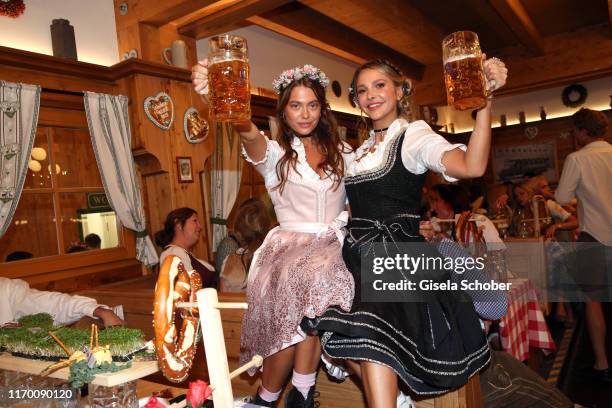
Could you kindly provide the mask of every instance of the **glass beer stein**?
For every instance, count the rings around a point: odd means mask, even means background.
[[[469,31],[460,31],[448,35],[442,42],[443,54],[444,73],[448,104],[458,110],[479,109],[485,106],[487,95],[486,80],[483,68],[482,55],[477,34]]]
[[[250,101],[249,68],[247,56],[247,44],[246,39],[235,35],[225,34],[213,37],[209,41],[208,67],[210,110],[210,114],[218,121],[225,122],[247,120],[251,118]]]

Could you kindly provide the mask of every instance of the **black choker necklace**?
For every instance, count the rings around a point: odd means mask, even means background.
[[[380,133],[384,132],[388,130],[388,127],[384,127],[386,128],[377,129],[373,129],[373,132],[376,133]]]

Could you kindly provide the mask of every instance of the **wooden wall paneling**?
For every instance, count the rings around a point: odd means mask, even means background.
[[[138,43],[140,51],[137,58],[162,64],[164,63],[161,54],[162,47],[160,40],[159,28],[145,23],[138,23]]]
[[[119,281],[142,276],[140,265],[137,261],[128,261],[130,262],[114,263],[105,264],[103,268],[96,270],[92,268],[86,268],[66,271],[52,275],[41,275],[27,278],[27,280],[33,288],[41,290],[68,292],[74,292],[91,288],[96,288],[103,285]]]
[[[66,126],[66,122],[81,128],[87,129],[87,122],[84,111],[67,110],[59,108],[54,108],[52,107],[46,108],[42,105],[39,113],[38,124],[40,126],[56,126],[54,127]]]
[[[10,225],[0,241],[0,265],[7,255],[15,251],[27,251],[38,257],[59,255],[53,200],[53,195],[49,190],[35,193],[25,188]]]
[[[163,224],[168,213],[176,207],[175,197],[172,193],[172,186],[175,181],[171,179],[171,175],[167,172],[155,174],[144,177],[144,182],[146,194],[143,201],[146,201],[148,210],[148,228],[153,239],[155,233],[163,228]],[[159,252],[162,249],[157,248]]]
[[[124,56],[132,50],[136,50],[137,54],[137,58],[141,58],[142,54],[142,50],[140,44],[140,27],[137,23],[133,25],[128,26],[121,28],[117,27],[117,40],[118,48],[117,46],[119,62],[125,59]]]
[[[98,92],[112,93],[115,83],[108,67],[64,59],[41,54],[4,47],[0,46],[0,70],[2,74],[2,80],[16,82],[39,85],[44,88],[63,91],[80,92],[87,90]]]
[[[204,118],[208,118],[208,111],[204,107],[199,97],[192,91],[190,83],[180,83],[176,81],[171,81],[171,91],[174,96],[176,115],[176,119],[170,131],[170,137],[173,154],[173,161],[176,162],[176,157],[191,157],[193,183],[178,183],[177,165],[173,165],[171,170],[174,189],[177,198],[175,203],[179,207],[185,206],[195,209],[198,213],[205,232],[208,220],[203,216],[206,212],[202,197],[203,186],[199,175],[205,170],[205,161],[213,154],[214,132],[210,132],[206,141],[198,144],[190,144],[184,135],[183,122],[184,115],[187,109],[192,106],[199,110]],[[202,234],[203,236],[194,250],[195,254],[204,259],[208,259],[208,239],[207,234]]]
[[[494,184],[494,176],[492,168],[492,155],[495,147],[503,146],[537,144],[549,141],[554,141],[556,145],[556,154],[558,175],[560,178],[566,157],[576,150],[577,146],[572,132],[573,126],[571,117],[562,117],[527,123],[495,128],[492,129],[492,141],[491,154],[487,169],[484,177],[487,184]],[[444,136],[452,142],[468,143],[470,133],[463,133],[461,134],[445,134]],[[530,140],[525,136],[525,129],[529,127],[534,127],[538,128],[538,134],[534,139]],[[603,111],[607,116],[609,121],[612,120],[612,110]],[[607,136],[608,140],[612,139],[612,129],[609,128]]]
[[[170,95],[174,101],[174,97],[170,92],[170,80],[141,74],[137,74],[132,77],[133,84],[132,95],[129,96],[131,100],[132,116],[134,123],[132,123],[133,134],[138,135],[138,140],[140,148],[154,156],[159,162],[160,170],[168,172],[174,164],[171,159],[172,153],[166,144],[170,141],[168,131],[163,130],[154,125],[146,116],[144,108],[144,102],[147,97],[156,95],[160,92],[164,92]],[[176,104],[174,107],[175,115],[173,124],[177,119],[177,110]]]

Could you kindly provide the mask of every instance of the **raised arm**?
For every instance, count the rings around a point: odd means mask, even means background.
[[[479,177],[483,175],[486,169],[489,156],[491,141],[491,98],[488,98],[486,106],[477,112],[475,126],[468,143],[467,150],[465,152],[460,149],[456,149],[446,152],[442,159],[442,164],[445,166],[447,175],[459,179]],[[507,69],[503,63],[498,59],[493,58],[483,61],[484,69],[489,89],[492,90],[498,89],[506,83],[507,75]]]
[[[265,137],[261,134],[256,126],[251,120],[239,122],[232,122],[233,129],[240,134],[242,143],[249,157],[256,161],[260,161],[265,157],[266,147],[266,142]],[[204,59],[192,67],[192,74],[191,76],[195,91],[199,94],[205,103],[209,103],[207,95],[209,91],[208,82],[208,60]]]

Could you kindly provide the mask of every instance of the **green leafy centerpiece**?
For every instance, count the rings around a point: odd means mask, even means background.
[[[47,332],[51,331],[71,350],[81,350],[90,343],[90,334],[88,330],[70,327],[54,326],[53,319],[49,314],[43,313],[22,317],[19,321],[18,327],[0,328],[0,349],[9,352],[15,356],[43,360],[56,361],[66,357],[66,353]],[[113,361],[129,361],[140,350],[144,349],[146,345],[144,334],[141,330],[117,326],[101,330],[99,334],[99,342],[104,345],[108,345]]]

